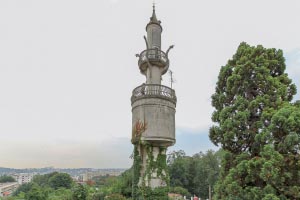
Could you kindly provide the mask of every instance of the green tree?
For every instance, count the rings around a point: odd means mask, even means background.
[[[12,198],[15,200],[24,200],[25,198],[25,193],[24,192],[20,192],[19,194],[15,196],[13,194]]]
[[[104,200],[104,199],[106,195],[105,193],[101,192],[97,192],[93,193],[89,193],[88,198],[86,199],[91,200]]]
[[[276,190],[276,194],[280,195],[280,199],[300,199],[300,147],[300,102],[293,104],[287,104],[273,115],[270,126],[259,139],[273,144],[268,146],[263,155],[264,162],[260,177],[268,184],[273,186]],[[277,159],[273,155],[277,155]]]
[[[178,151],[174,151],[168,154],[167,162],[168,164],[168,168],[170,179],[170,186],[173,187],[179,186],[184,188],[188,188],[188,168],[190,159],[186,155],[184,151],[182,150]]]
[[[176,186],[178,187],[171,187],[169,192],[172,193],[180,194],[184,196],[191,196],[187,189],[186,189],[182,187]]]
[[[120,194],[112,194],[104,198],[106,200],[126,200],[126,198]]]
[[[0,177],[0,183],[15,182],[17,181],[11,176],[5,175],[1,176]]]
[[[209,197],[209,187],[213,187],[215,184],[217,180],[219,175],[222,152],[220,149],[218,152],[211,151],[213,150],[209,150],[205,153],[200,152],[200,153],[194,155],[193,158],[195,160],[196,164],[196,172],[194,175],[194,185],[195,183],[193,194],[195,194],[200,197],[204,199],[208,199]]]
[[[216,108],[211,118],[215,124],[210,130],[210,139],[216,145],[220,145],[225,150],[220,179],[215,189],[216,194],[214,199],[268,199],[273,195],[281,195],[275,185],[276,181],[271,184],[263,177],[261,173],[266,172],[273,163],[264,161],[272,158],[272,161],[277,163],[281,162],[284,163],[280,154],[272,147],[274,143],[272,134],[266,134],[271,122],[273,115],[288,102],[292,100],[293,96],[296,92],[296,88],[285,72],[285,66],[283,54],[281,50],[271,49],[267,49],[261,46],[253,47],[245,43],[241,43],[232,59],[227,64],[221,68],[219,75],[215,93],[212,96],[212,105]],[[276,174],[279,168],[274,168],[272,172]]]
[[[37,184],[38,185],[42,187],[47,186],[49,186],[49,179],[58,174],[60,173],[57,172],[53,172],[51,173],[50,173],[42,175],[35,175],[33,178],[32,182]]]
[[[33,185],[33,183],[31,182],[29,183],[25,183],[19,186],[16,190],[16,191],[13,192],[13,196],[17,196],[21,193],[26,193],[31,190],[31,189]]]
[[[121,194],[127,198],[132,197],[132,192],[133,174],[133,169],[131,168],[128,170],[127,170],[121,174],[118,178],[117,184],[114,184],[114,186],[120,188],[118,189],[114,189],[113,191],[115,192],[120,191]]]
[[[106,176],[96,176],[92,178],[92,182],[93,180],[95,183],[95,185],[99,186],[103,186],[107,184],[107,183],[110,178],[110,176],[108,175],[104,175]]]
[[[192,158],[189,158],[188,162],[187,175],[187,180],[188,182],[187,187],[190,193],[192,194],[196,194],[196,186],[197,188],[196,184],[197,168],[197,161],[194,157],[190,157]],[[203,179],[202,180],[203,182]]]
[[[74,188],[73,189],[73,199],[76,200],[86,200],[87,196],[88,196],[88,192],[87,188],[80,184],[76,184]]]
[[[189,193],[194,194],[202,198],[208,198],[208,191],[209,185],[213,186],[217,179],[219,172],[220,168],[219,166],[221,161],[222,151],[215,152],[210,150],[205,153],[200,152],[196,154],[191,157],[185,155],[184,151],[170,152],[168,159],[168,162],[171,186],[176,188],[177,187],[181,187],[187,189]]]
[[[70,189],[60,188],[59,189],[51,191],[51,193],[49,195],[48,200],[73,200],[73,195],[71,194],[73,194],[71,190]]]
[[[42,188],[36,184],[35,183],[27,193],[26,192],[25,199],[28,200],[47,200],[48,196],[48,195],[47,191],[43,190],[43,188]]]
[[[66,173],[60,173],[56,174],[50,178],[49,179],[49,184],[52,188],[56,189],[61,188],[65,188],[70,189],[72,187],[73,181],[70,175]]]

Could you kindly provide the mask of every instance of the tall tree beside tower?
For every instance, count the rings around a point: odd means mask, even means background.
[[[226,152],[222,165],[222,169],[219,181],[215,189],[214,199],[291,199],[296,198],[292,193],[299,190],[295,181],[291,186],[286,183],[294,178],[284,168],[289,165],[291,168],[290,159],[296,159],[297,166],[299,170],[299,151],[298,146],[294,148],[293,152],[283,151],[282,140],[287,140],[287,143],[292,144],[291,140],[298,138],[300,133],[299,129],[291,130],[294,128],[282,130],[282,126],[277,119],[281,119],[285,117],[289,118],[289,113],[285,109],[294,109],[294,114],[296,117],[299,111],[299,106],[291,105],[290,102],[296,92],[296,88],[285,72],[285,60],[281,50],[271,49],[267,49],[260,45],[256,47],[251,46],[245,43],[241,43],[232,59],[227,64],[221,68],[219,75],[215,93],[212,96],[212,104],[215,109],[211,119],[216,123],[210,130],[210,139],[216,145],[220,145]],[[288,161],[286,155],[291,155]],[[291,131],[295,133],[290,137]],[[288,120],[283,122],[288,124]]]

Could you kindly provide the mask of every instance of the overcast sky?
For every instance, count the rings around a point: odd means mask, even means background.
[[[132,151],[130,140],[131,132],[131,108],[130,99],[132,90],[146,80],[139,72],[135,55],[146,48],[143,39],[146,25],[152,12],[152,0],[146,0],[50,0],[0,0],[0,167],[13,167],[17,168],[54,166],[59,167],[92,167],[97,168],[118,167],[131,167],[132,161],[129,157]],[[157,0],[157,17],[162,21],[163,31],[162,41],[164,51],[172,44],[176,45],[169,55],[176,82],[175,87],[178,98],[176,121],[177,144],[170,150],[183,149],[190,155],[213,148],[217,149],[208,140],[208,130],[211,123],[211,114],[213,110],[210,104],[210,97],[213,93],[219,70],[235,52],[240,42],[245,41],[252,45],[260,44],[269,48],[273,47],[282,49],[287,60],[287,71],[299,89],[300,61],[300,0],[283,1],[269,0],[228,0],[224,1],[208,0]],[[169,87],[169,77],[165,74],[163,83]]]

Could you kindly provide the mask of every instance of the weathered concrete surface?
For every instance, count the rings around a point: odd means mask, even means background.
[[[175,142],[175,104],[172,102],[164,99],[156,98],[145,98],[136,101],[132,106],[132,127],[136,126],[136,123],[140,122],[145,123],[146,127],[145,131],[141,134],[141,139],[149,142],[155,145],[164,146],[172,146]]]

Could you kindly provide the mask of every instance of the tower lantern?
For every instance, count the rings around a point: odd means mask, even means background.
[[[134,166],[133,199],[151,199],[151,197],[141,197],[141,191],[150,190],[168,186],[168,175],[166,161],[166,152],[168,147],[174,145],[175,141],[175,115],[177,99],[173,89],[161,84],[162,76],[168,71],[169,65],[169,61],[168,54],[172,46],[165,52],[161,50],[161,37],[162,29],[161,22],[156,18],[155,7],[153,7],[153,12],[149,22],[146,27],[147,37],[144,36],[146,44],[146,49],[137,55],[138,59],[138,65],[141,73],[146,76],[146,83],[144,83],[133,90],[131,99],[132,111],[132,142],[134,146]]]

